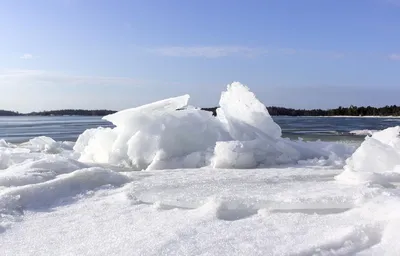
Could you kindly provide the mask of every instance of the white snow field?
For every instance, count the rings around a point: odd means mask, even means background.
[[[217,118],[188,105],[189,95],[166,100],[119,112],[104,118],[115,124],[116,128],[101,128],[88,130],[81,135],[77,142],[58,142],[46,137],[39,137],[22,144],[12,144],[0,139],[0,255],[400,255],[398,236],[400,225],[400,126],[373,133],[359,146],[344,143],[291,141],[281,138],[281,129],[272,119],[265,108],[246,87],[238,83],[232,83],[222,95]]]

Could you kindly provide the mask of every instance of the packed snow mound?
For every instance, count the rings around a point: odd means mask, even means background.
[[[18,203],[20,207],[35,209],[54,204],[61,199],[74,196],[85,192],[97,189],[105,185],[120,186],[130,181],[130,180],[126,175],[102,168],[96,167],[90,167],[92,168],[79,169],[70,173],[58,176],[57,178],[44,182],[22,186],[15,187],[7,190],[0,194],[3,197],[18,197]]]
[[[260,255],[399,255],[400,249],[398,237],[400,202],[398,189],[389,189],[366,186],[351,186],[334,182],[333,177],[339,170],[294,167],[263,170],[214,170],[206,168],[193,170],[168,170],[144,173],[131,171],[129,182],[119,173],[112,173],[103,169],[86,169],[77,171],[48,182],[10,190],[4,197],[0,197],[0,209],[6,205],[0,216],[0,247],[5,255],[66,255]],[[104,183],[115,184],[109,186]]]
[[[371,136],[367,136],[365,140],[361,145],[346,162],[345,171],[337,177],[338,180],[356,183],[371,182],[387,185],[391,182],[399,180],[400,176],[400,126],[395,126],[375,133]]]
[[[107,128],[89,129],[79,136],[74,149],[80,156],[79,161],[130,167],[137,170],[147,170],[185,168],[197,168],[207,166],[218,168],[252,168],[260,166],[270,166],[281,164],[296,163],[300,160],[324,157],[330,157],[331,152],[325,151],[319,144],[296,142],[281,138],[281,128],[275,123],[265,107],[247,87],[237,82],[227,85],[227,90],[222,93],[216,118],[210,113],[188,105],[189,95],[185,95],[160,101],[135,108],[124,110],[102,118],[113,123],[116,128]]]
[[[132,180],[129,177],[121,172],[104,168],[97,165],[90,165],[80,162],[75,159],[75,154],[72,152],[73,142],[57,142],[47,137],[37,137],[25,143],[16,144],[0,141],[0,234],[11,226],[16,221],[22,220],[26,211],[37,209],[41,209],[58,205],[70,200],[74,200],[83,195],[89,194],[100,189],[118,187]]]
[[[78,169],[88,168],[88,166],[75,160],[56,155],[52,155],[45,158],[41,158],[37,160],[33,159],[27,159],[21,163],[17,163],[5,169],[0,172],[0,187],[25,186],[23,185],[34,184],[47,181],[55,178],[61,174],[69,173]]]

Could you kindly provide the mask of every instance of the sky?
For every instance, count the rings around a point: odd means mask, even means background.
[[[0,0],[0,108],[24,112],[64,108],[107,109],[119,110],[187,93],[191,95],[190,104],[201,107],[217,106],[221,91],[230,83],[237,80],[248,86],[264,104],[298,108],[332,108],[340,106],[358,105],[385,106],[400,103],[400,0],[230,0],[204,0],[200,1],[168,0],[141,1],[129,0]]]

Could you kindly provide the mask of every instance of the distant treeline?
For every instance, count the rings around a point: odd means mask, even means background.
[[[117,111],[107,110],[93,110],[73,109],[68,109],[64,110],[56,110],[50,111],[36,112],[32,112],[26,115],[33,116],[61,116],[66,115],[85,116],[103,116],[111,114],[116,112]]]
[[[82,116],[103,116],[114,113],[117,111],[107,110],[94,110],[72,109],[65,109],[63,110],[54,110],[50,111],[34,112],[24,114],[16,112],[3,110],[0,110],[0,116],[63,116],[67,115]]]
[[[17,112],[9,111],[4,110],[0,110],[0,116],[16,116],[21,115]]]
[[[323,110],[321,109],[314,109],[310,110],[302,109],[296,109],[280,107],[267,107],[270,114],[274,116],[400,116],[400,106],[395,105],[378,108],[369,106],[367,107],[359,107],[351,105],[350,107],[341,107],[334,109]],[[86,116],[103,116],[114,113],[117,111],[107,110],[94,110],[72,109],[66,109],[64,110],[58,110],[38,112],[34,112],[23,114],[17,112],[2,110],[0,110],[0,116],[61,116],[65,115]],[[216,115],[216,111],[217,107],[213,107],[211,108],[202,108],[202,110],[209,111]]]
[[[321,109],[314,109],[310,110],[302,109],[296,109],[280,107],[267,107],[270,115],[275,116],[400,116],[400,106],[395,105],[378,108],[369,106],[367,107],[359,107],[351,105],[350,107],[341,107],[334,109],[323,110]],[[203,110],[209,111],[216,115],[216,107],[211,108],[203,108]]]
[[[271,115],[301,116],[400,116],[400,106],[392,105],[378,108],[369,106],[365,107],[359,107],[351,105],[350,107],[341,107],[333,109],[324,110],[320,109],[304,110],[306,109],[294,109],[278,107],[268,107],[268,110]]]

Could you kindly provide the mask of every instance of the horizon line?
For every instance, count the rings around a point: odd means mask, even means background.
[[[135,107],[131,107],[133,108],[125,108],[120,110],[104,109],[100,108],[96,109],[71,108],[57,109],[46,110],[42,110],[26,112],[22,112],[11,110],[4,109],[0,109],[0,111],[13,113],[22,115],[26,115],[36,113],[56,112],[63,111],[83,111],[87,112],[94,111],[118,112],[127,109],[137,108]],[[362,106],[352,105],[352,104],[349,106],[339,106],[335,108],[313,108],[309,109],[305,108],[295,108],[291,107],[275,106],[267,106],[265,105],[266,108],[280,108],[289,110],[304,111],[311,111],[316,110],[314,111],[320,110],[324,111],[335,110],[342,108],[352,108],[350,107],[359,108],[372,108],[379,109],[387,107],[400,107],[400,105],[387,105],[379,107],[373,106],[367,105],[369,106]],[[216,106],[212,107],[195,107],[204,110],[210,110],[219,108],[219,106]]]

